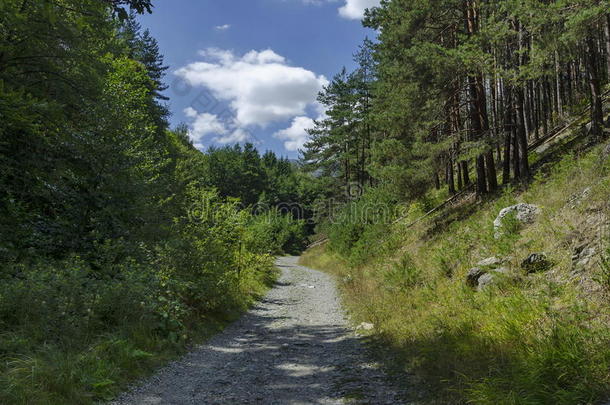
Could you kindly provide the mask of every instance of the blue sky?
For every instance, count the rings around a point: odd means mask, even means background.
[[[270,149],[292,158],[299,156],[297,150],[305,140],[305,131],[323,112],[315,101],[316,94],[326,82],[344,66],[354,68],[352,56],[365,37],[374,38],[374,32],[362,27],[360,20],[363,9],[378,4],[378,0],[156,0],[153,14],[142,16],[139,22],[157,38],[169,70],[166,78],[173,126],[183,122],[189,125],[191,138],[199,148],[253,140],[261,150]]]

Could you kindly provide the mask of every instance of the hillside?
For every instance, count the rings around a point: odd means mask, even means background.
[[[300,261],[305,265],[326,270],[339,277],[344,299],[356,323],[369,322],[376,325],[371,337],[390,368],[401,375],[405,384],[422,389],[423,403],[532,404],[572,404],[597,403],[609,397],[610,378],[609,325],[610,276],[608,234],[610,208],[607,197],[610,190],[610,157],[608,144],[590,145],[583,128],[565,132],[553,145],[546,145],[531,156],[532,166],[537,168],[532,183],[517,188],[507,187],[497,196],[479,202],[467,196],[413,226],[408,226],[425,211],[419,202],[404,208],[411,214],[399,221],[387,223],[383,234],[364,231],[361,238],[353,242],[352,256],[341,255],[331,241],[306,252]],[[531,224],[522,224],[514,215],[505,217],[504,230],[499,238],[495,238],[494,221],[502,209],[518,203],[532,204],[539,208],[539,213]],[[492,276],[491,281],[467,283],[474,267]],[[538,268],[529,267],[524,261],[534,253],[545,256]],[[367,257],[360,263],[354,264],[354,257]]]

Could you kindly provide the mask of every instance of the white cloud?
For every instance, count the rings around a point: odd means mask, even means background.
[[[194,143],[195,144],[201,144],[203,138],[207,135],[212,134],[222,136],[227,135],[229,131],[216,115],[207,113],[199,113],[191,107],[189,107],[184,110],[185,115],[193,120],[189,128],[189,136]]]
[[[231,28],[231,25],[229,24],[223,24],[225,25],[220,25],[215,27],[216,30],[221,31],[225,31]]]
[[[380,0],[345,0],[345,5],[339,9],[339,16],[349,19],[361,19],[364,17],[364,13],[365,9],[375,7],[380,5]]]
[[[307,107],[314,104],[318,93],[328,82],[326,78],[301,67],[290,66],[284,58],[270,49],[259,51],[251,51],[242,56],[236,55],[232,51],[210,48],[199,53],[205,60],[193,63],[179,69],[176,74],[186,80],[193,86],[199,86],[209,89],[215,97],[223,101],[227,101],[235,113],[235,117],[239,127],[255,125],[263,127],[273,122],[283,121],[305,114]]]
[[[290,127],[276,132],[273,136],[276,138],[284,141],[284,146],[287,151],[297,151],[303,148],[309,137],[307,130],[314,127],[314,120],[306,116],[298,116],[293,119]]]
[[[213,139],[218,143],[223,144],[238,143],[242,143],[247,141],[251,141],[251,137],[248,131],[242,128],[237,128],[229,133],[225,135],[216,137]]]

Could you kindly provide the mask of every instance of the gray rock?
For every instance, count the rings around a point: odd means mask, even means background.
[[[478,291],[482,291],[486,288],[493,284],[495,280],[493,275],[489,273],[485,273],[479,278],[478,283],[477,289]]]
[[[355,329],[360,330],[362,330],[369,331],[374,329],[374,324],[365,322],[363,322]]]
[[[501,268],[493,269],[492,272],[493,273],[505,275],[509,275],[511,273],[511,269],[507,267],[499,267]]]
[[[521,264],[522,269],[529,273],[543,272],[548,270],[552,267],[552,263],[548,259],[545,253],[531,253]]]
[[[479,267],[496,267],[500,265],[504,262],[502,259],[495,257],[489,257],[478,262],[477,265]]]
[[[573,195],[568,199],[568,203],[570,207],[570,208],[574,209],[575,208],[588,198],[591,192],[591,187],[586,188],[580,192]]]
[[[576,248],[572,257],[572,272],[577,273],[585,270],[590,267],[594,259],[597,252],[596,248],[587,244],[584,244]]]
[[[494,221],[494,237],[497,239],[501,237],[502,233],[501,229],[503,226],[503,221],[505,217],[512,213],[515,213],[515,216],[518,221],[524,224],[528,224],[533,223],[536,219],[540,212],[540,208],[538,206],[524,203],[520,203],[515,205],[504,208],[500,212]]]
[[[466,280],[466,284],[471,287],[477,287],[479,284],[479,280],[482,276],[486,274],[486,271],[480,268],[476,267],[471,269],[470,269],[467,275]]]
[[[509,275],[510,273],[510,269],[505,267],[501,267],[503,268],[494,269],[482,275],[478,280],[477,290],[482,291],[486,288],[490,286],[495,284],[498,280]]]

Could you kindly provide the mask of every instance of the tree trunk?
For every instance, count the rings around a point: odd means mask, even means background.
[[[448,190],[451,195],[452,193],[452,195],[456,193],[455,184],[454,172],[453,167],[453,160],[451,156],[451,151],[449,157],[448,155],[448,160],[446,170],[447,175],[446,178],[448,186]]]
[[[463,179],[464,187],[466,187],[470,185],[471,183],[469,173],[468,163],[467,161],[463,161],[459,164],[461,164],[461,168]]]
[[[462,190],[464,186],[463,184],[462,175],[462,166],[458,161],[457,168],[457,186],[459,190]]]
[[[607,15],[606,15],[604,27],[605,35],[606,58],[607,77],[607,81],[610,82],[610,14],[609,14]]]
[[[516,90],[516,104],[517,126],[516,132],[519,151],[519,162],[514,162],[520,166],[520,174],[522,178],[529,178],[528,150],[527,149],[528,144],[525,124],[524,101],[523,89],[519,86]]]
[[[497,178],[497,174],[495,166],[495,162],[492,149],[489,149],[485,155],[485,161],[487,172],[488,192],[492,192],[496,191],[498,187]]]
[[[512,121],[514,124],[512,127],[511,133],[513,157],[513,178],[518,180],[521,176],[520,167],[520,161],[519,144],[517,134],[517,128],[516,121],[517,121],[516,117],[517,115],[513,107]]]
[[[510,87],[507,87],[505,91],[505,96],[506,104],[504,133],[505,137],[504,148],[503,171],[502,181],[504,185],[510,183],[510,171],[511,151],[511,147],[513,124],[512,119],[513,115],[512,106],[512,93]]]
[[[555,74],[556,96],[555,94],[556,100],[556,106],[558,115],[561,116],[563,115],[563,104],[561,94],[561,73],[559,61],[559,55],[558,51],[555,51]]]
[[[483,76],[479,73],[470,73],[467,78],[470,111],[470,119],[472,131],[472,137],[474,140],[483,141],[485,136],[488,136],[489,128],[489,123],[487,114],[486,97],[483,82]],[[476,188],[477,195],[482,195],[494,190],[495,177],[488,179],[491,174],[495,174],[495,166],[492,153],[491,156],[486,152],[476,157],[476,171],[477,175]],[[465,28],[469,36],[475,35],[478,30],[478,8],[475,0],[466,0],[464,3]],[[489,166],[491,162],[491,166],[486,168],[486,160]],[[488,189],[488,181],[492,189]]]
[[[603,114],[602,99],[597,60],[597,50],[592,32],[586,39],[586,53],[587,73],[590,90],[591,104],[591,135],[597,138],[601,138],[603,134]]]

